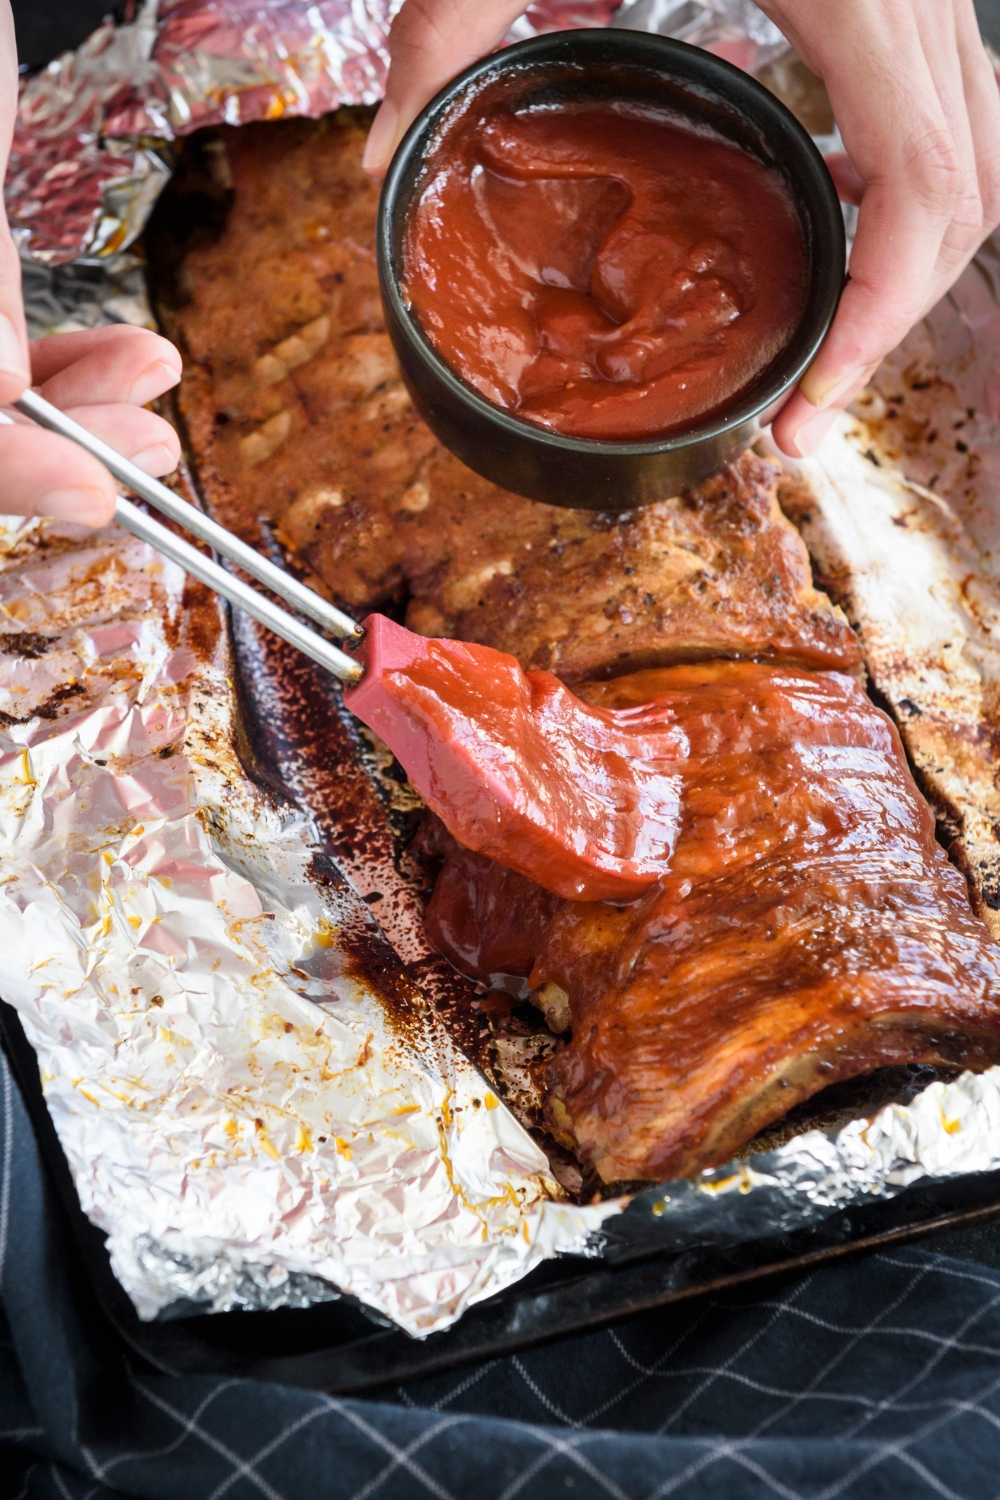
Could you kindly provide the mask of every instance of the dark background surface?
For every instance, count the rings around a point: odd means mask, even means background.
[[[108,12],[116,9],[113,0],[12,0],[20,59],[23,64],[34,67],[44,63],[61,50],[78,45]],[[975,0],[982,31],[996,49],[1000,52],[1000,0]]]

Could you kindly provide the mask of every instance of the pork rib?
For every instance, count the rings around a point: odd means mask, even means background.
[[[573,1034],[548,1069],[548,1115],[553,1128],[605,1181],[683,1177],[726,1160],[759,1130],[830,1083],[889,1066],[918,1062],[983,1067],[1000,1060],[1000,957],[970,906],[964,880],[935,841],[933,819],[910,776],[896,730],[850,678],[839,674],[800,673],[753,664],[715,663],[638,674],[580,690],[591,701],[620,708],[655,700],[669,703],[691,746],[681,774],[681,829],[668,872],[644,898],[630,905],[567,902],[535,926],[531,987],[557,986],[568,994]],[[504,910],[485,860],[451,854],[429,912],[430,930],[459,963],[504,968],[502,930],[489,932],[489,913]],[[509,935],[523,974],[530,920]],[[471,917],[487,926],[478,950],[470,939]],[[551,913],[550,896],[539,896],[539,913]],[[512,893],[525,910],[523,887]]]

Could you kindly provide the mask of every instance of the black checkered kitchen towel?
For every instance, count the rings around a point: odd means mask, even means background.
[[[663,1310],[611,1329],[389,1391],[381,1401],[332,1398],[302,1390],[228,1379],[153,1376],[132,1369],[123,1353],[99,1353],[88,1338],[87,1311],[16,1085],[0,1057],[0,1500],[106,1500],[118,1496],[179,1500],[433,1500],[744,1500],[923,1500],[986,1500],[1000,1493],[1000,1272],[913,1247],[860,1258],[794,1278]]]

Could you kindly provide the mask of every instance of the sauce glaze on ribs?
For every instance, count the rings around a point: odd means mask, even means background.
[[[505,493],[476,476],[438,445],[417,417],[399,377],[380,309],[373,249],[377,189],[360,169],[364,130],[345,113],[321,122],[284,122],[223,132],[215,159],[231,174],[235,196],[221,238],[188,252],[177,280],[185,301],[169,320],[186,358],[179,398],[201,488],[218,518],[259,544],[257,517],[274,524],[339,600],[357,614],[395,606],[420,635],[454,637],[508,651],[526,668],[548,669],[567,682],[678,661],[718,657],[759,658],[804,666],[853,670],[861,661],[856,639],[840,612],[813,586],[805,546],[776,503],[776,469],[751,454],[692,493],[633,512],[605,514],[560,510]]]
[[[520,972],[550,1007],[565,991],[573,1034],[548,1067],[548,1115],[553,1132],[606,1181],[679,1178],[725,1161],[762,1128],[829,1084],[885,1067],[917,1062],[982,1067],[1000,1060],[1000,956],[970,908],[965,882],[935,841],[933,818],[910,776],[896,729],[851,679],[840,674],[792,672],[754,664],[716,663],[647,672],[580,689],[589,701],[613,708],[660,700],[669,703],[691,746],[681,770],[681,830],[667,874],[636,904],[557,902],[518,877],[452,845],[427,916],[431,934],[457,965],[485,979],[498,972]]]

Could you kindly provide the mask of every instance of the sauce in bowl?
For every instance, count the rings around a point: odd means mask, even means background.
[[[566,103],[513,110],[495,102],[468,110],[438,141],[407,223],[403,257],[404,294],[430,342],[454,370],[493,403],[541,427],[573,437],[634,442],[661,436],[717,414],[758,380],[788,344],[802,317],[808,293],[808,260],[795,204],[783,177],[716,133],[671,112],[629,103]]]

